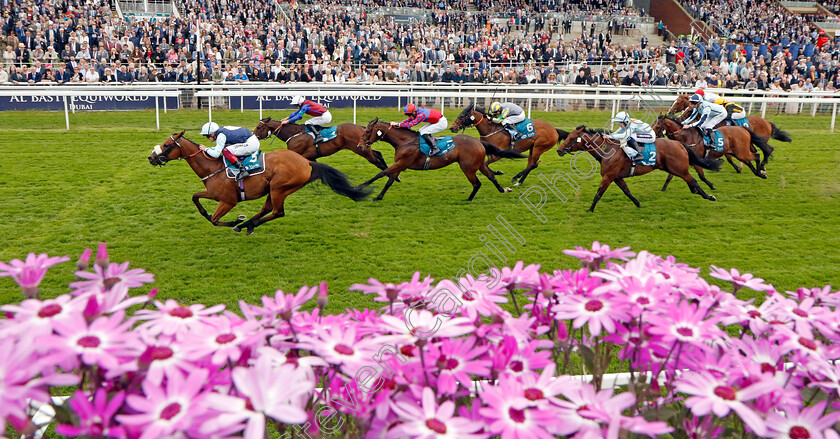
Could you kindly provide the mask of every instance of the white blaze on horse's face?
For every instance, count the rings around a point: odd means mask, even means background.
[[[577,137],[576,140],[577,143],[581,143],[582,142],[582,138],[581,137]]]
[[[161,145],[155,145],[153,149],[153,153],[158,154],[156,155],[161,155],[162,153]]]
[[[381,130],[377,130],[377,137],[382,137],[383,134]]]

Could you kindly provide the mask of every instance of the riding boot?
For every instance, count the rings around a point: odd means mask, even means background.
[[[320,133],[323,128],[321,126],[317,125],[311,125],[309,126],[311,130],[315,135],[314,143],[319,143],[323,142],[323,139]]]
[[[630,140],[629,138],[627,144],[632,148],[638,153],[632,160],[635,161],[639,161],[643,160],[644,156],[643,154],[644,150],[644,147],[637,142],[636,140],[631,138]]]
[[[714,142],[714,138],[713,129],[711,128],[706,128],[705,130],[705,134],[708,139],[709,142],[706,147],[713,148]]]
[[[429,156],[431,156],[439,152],[438,148],[436,146],[436,142],[431,134],[423,134],[422,136],[424,140],[428,141],[427,142],[430,146],[430,151]]]
[[[239,172],[234,180],[238,182],[245,179],[246,178],[250,175],[249,171],[246,170],[244,164],[243,164],[241,159],[237,159],[237,161],[233,162],[233,165],[237,168]]]

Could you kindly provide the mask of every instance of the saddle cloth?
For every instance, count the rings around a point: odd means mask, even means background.
[[[524,139],[527,139],[535,136],[535,130],[533,124],[531,120],[527,118],[521,122],[515,125],[515,129],[507,129],[511,136],[511,142],[514,143]]]
[[[726,122],[726,126],[739,126],[747,128],[749,128],[749,123],[748,119],[745,117],[740,119],[734,120],[727,119]]]
[[[240,157],[245,168],[251,176],[260,174],[265,171],[265,163],[264,154],[259,150],[248,156]],[[230,161],[223,157],[225,168],[226,166],[226,177],[233,180],[240,171],[232,165]]]
[[[337,127],[325,127],[320,131],[323,141],[318,143],[323,143],[335,139],[337,136]],[[306,124],[306,133],[314,139],[315,139],[315,133],[311,131],[310,126]]]
[[[644,149],[642,153],[643,159],[637,163],[648,166],[654,166],[657,161],[657,153],[655,143],[642,143]]]
[[[436,146],[439,151],[433,155],[438,156],[443,155],[451,150],[455,147],[455,143],[452,136],[448,136],[441,138],[436,138],[437,142]],[[427,156],[430,156],[431,149],[427,142],[420,137],[419,145],[421,152]]]
[[[704,134],[703,138],[706,145],[711,145],[715,151],[720,152],[724,151],[724,139],[722,133],[718,130],[713,131],[714,136],[714,140],[713,144],[711,140]]]

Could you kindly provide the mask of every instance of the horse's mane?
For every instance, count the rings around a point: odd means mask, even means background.
[[[596,135],[601,135],[605,134],[605,130],[601,128],[591,129],[593,128],[586,128],[585,125],[581,125],[577,127],[576,126],[575,130],[583,130],[584,133]]]
[[[676,118],[668,115],[660,115],[659,118],[661,119],[665,119],[676,123],[681,124]]]

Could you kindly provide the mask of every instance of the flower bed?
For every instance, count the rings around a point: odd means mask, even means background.
[[[780,293],[760,278],[712,267],[711,276],[733,283],[733,294],[705,281],[693,267],[642,251],[637,255],[625,248],[614,250],[598,244],[564,252],[582,261],[584,268],[540,273],[540,266],[519,264],[484,277],[435,282],[418,274],[403,284],[370,283],[352,286],[384,305],[380,310],[348,310],[339,314],[323,314],[328,301],[326,284],[264,297],[259,305],[240,302],[240,315],[218,306],[155,301],[156,291],[132,296],[132,290],[154,281],[152,274],[108,261],[107,250],[101,245],[91,270],[87,250],[77,263],[77,281],[70,284],[71,294],[40,300],[37,288],[49,267],[70,260],[33,254],[0,266],[0,276],[12,276],[28,298],[19,304],[1,306],[7,315],[0,323],[0,423],[28,435],[40,427],[32,424],[29,402],[49,403],[56,386],[77,386],[67,403],[56,408],[56,433],[66,436],[134,438],[243,436],[247,437],[486,438],[619,438],[639,436],[685,438],[750,437],[838,439],[840,358],[840,294],[827,287]],[[604,389],[603,376],[610,368],[630,373],[626,385]],[[740,287],[766,292],[767,298],[759,305],[735,297]],[[300,308],[314,298],[317,306],[307,312]],[[589,381],[571,376],[589,374]]]

